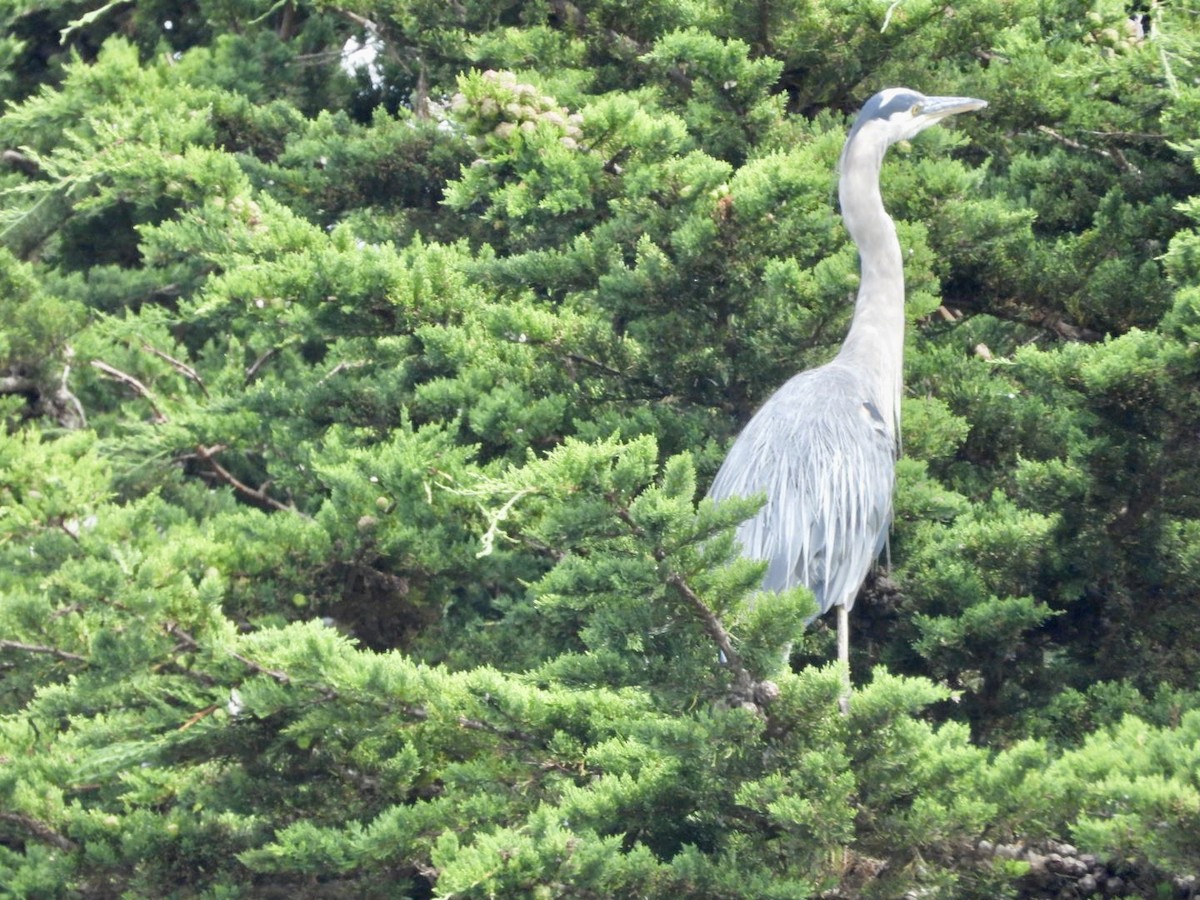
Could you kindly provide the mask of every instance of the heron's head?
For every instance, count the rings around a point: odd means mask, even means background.
[[[923,130],[947,117],[958,113],[980,109],[988,105],[985,101],[967,97],[927,96],[907,88],[888,88],[877,93],[866,102],[852,128],[847,143],[857,140],[868,140],[884,149],[894,143],[911,138]]]

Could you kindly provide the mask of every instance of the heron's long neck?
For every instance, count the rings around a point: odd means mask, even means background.
[[[853,320],[837,359],[853,366],[866,374],[875,394],[874,402],[897,437],[899,427],[905,317],[904,312],[904,286],[901,250],[894,226],[883,205],[879,183],[883,152],[878,147],[862,146],[852,139],[843,152],[839,192],[842,215],[848,230],[858,249],[861,263],[861,278]]]

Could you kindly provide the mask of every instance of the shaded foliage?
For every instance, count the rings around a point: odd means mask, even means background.
[[[2,4],[0,171],[0,887],[13,896],[695,896],[898,896],[915,889],[994,898],[1017,892],[1023,866],[962,851],[981,841],[1065,839],[1134,867],[1161,890],[1200,865],[1195,756],[1200,662],[1194,639],[1200,568],[1199,456],[1200,216],[1196,9],[1183,2],[1131,13],[1120,2],[906,3],[625,2],[115,3],[91,8],[46,1]],[[882,178],[905,252],[909,340],[891,572],[870,582],[856,608],[852,712],[841,717],[826,625],[803,629],[808,593],[756,598],[761,567],[739,558],[730,530],[758,501],[697,502],[738,427],[790,373],[829,358],[846,329],[858,260],[835,210],[836,163],[849,117],[876,88],[893,84],[988,99],[988,110],[893,150]],[[374,66],[349,64],[347,47],[376,46]]]

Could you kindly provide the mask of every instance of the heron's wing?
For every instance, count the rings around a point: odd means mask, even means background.
[[[763,508],[736,531],[746,557],[769,561],[762,587],[778,591],[802,584],[813,590],[821,614],[834,605],[851,606],[864,578],[883,546],[891,517],[895,451],[891,428],[854,372],[832,365],[798,374],[773,395],[748,424],[731,449],[709,492],[714,499],[763,493],[768,497]]]

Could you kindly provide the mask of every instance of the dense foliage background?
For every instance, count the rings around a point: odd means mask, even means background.
[[[745,2],[741,0],[316,0],[0,1],[0,596],[0,894],[21,897],[443,896],[1007,896],[1023,891],[1040,863],[1010,849],[1068,840],[1118,879],[1095,890],[1182,892],[1200,868],[1200,182],[1200,8],[1188,0],[1135,5],[1109,0]],[[854,613],[856,695],[842,718],[827,625],[801,632],[807,595],[748,603],[761,570],[738,559],[729,531],[754,505],[699,501],[738,427],[787,375],[828,358],[846,328],[858,270],[836,210],[834,169],[850,116],[880,86],[985,97],[991,105],[890,152],[883,185],[907,252],[909,330],[904,444],[889,573],[870,582]]]

